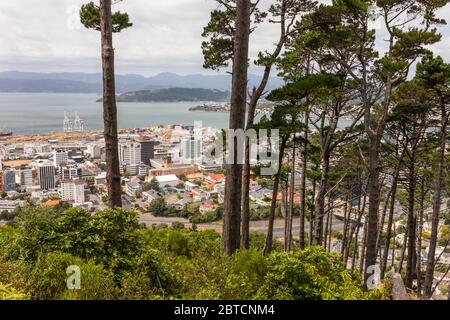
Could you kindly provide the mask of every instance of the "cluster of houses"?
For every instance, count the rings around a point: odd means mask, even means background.
[[[164,199],[167,204],[180,210],[188,204],[193,203],[198,203],[200,212],[203,213],[210,211],[214,211],[219,205],[223,203],[223,199],[225,184],[225,175],[221,173],[205,173],[198,172],[179,176],[174,174],[154,176],[147,176],[144,182],[138,178],[132,178],[125,182],[125,193],[131,200],[142,205],[146,209],[151,202],[156,199]],[[152,188],[143,188],[149,184],[153,184]],[[153,187],[156,183],[159,188],[157,189]]]

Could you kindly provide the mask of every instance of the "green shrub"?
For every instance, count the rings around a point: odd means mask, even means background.
[[[268,257],[267,268],[268,270],[263,283],[256,297],[262,299],[303,300],[314,300],[321,299],[325,300],[344,299],[359,299],[363,297],[363,293],[360,285],[361,281],[356,276],[346,269],[344,264],[338,255],[327,253],[322,247],[309,247],[303,250],[299,250],[292,253],[280,252],[275,252]]]
[[[0,300],[25,300],[29,299],[28,295],[8,285],[3,285],[5,284],[0,283]]]
[[[142,228],[135,212],[123,210],[106,210],[92,214],[80,209],[69,209],[57,214],[50,209],[30,207],[22,210],[12,226],[0,227],[0,282],[21,290],[27,294],[23,296],[38,299],[237,299],[373,299],[387,298],[386,287],[363,294],[360,277],[346,269],[339,255],[327,253],[322,247],[311,247],[293,252],[283,252],[281,243],[275,241],[272,253],[265,257],[261,253],[265,240],[265,234],[251,233],[250,250],[239,250],[231,257],[223,256],[221,235],[213,230],[203,231],[175,227],[153,228]],[[77,290],[68,290],[66,282],[67,277],[66,268],[71,265],[79,265],[81,273],[81,288]]]
[[[118,295],[120,289],[116,286],[112,272],[104,269],[102,265],[97,264],[92,260],[89,261],[80,265],[81,284],[80,289],[66,290],[59,296],[60,299],[69,300],[106,300],[115,299]]]
[[[57,299],[67,288],[66,280],[68,276],[66,272],[67,268],[72,265],[82,265],[83,263],[82,259],[75,257],[70,254],[61,252],[52,252],[50,253],[44,253],[40,254],[34,266],[31,270],[29,278],[28,289],[33,299]]]
[[[168,295],[171,291],[172,281],[168,273],[164,270],[154,252],[149,252],[141,255],[141,256],[134,260],[133,268],[124,274],[121,281],[121,287],[120,298],[125,299],[134,299],[132,300],[141,299],[150,299],[153,297],[163,297]]]

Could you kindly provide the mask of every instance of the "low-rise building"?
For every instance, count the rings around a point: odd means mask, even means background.
[[[180,181],[176,175],[171,174],[171,175],[156,176],[154,177],[158,183],[160,187],[163,187],[168,186],[173,187],[177,186],[180,182]]]
[[[139,197],[141,192],[141,187],[139,183],[132,181],[130,181],[126,183],[126,191],[125,189],[126,194],[133,198]]]
[[[149,191],[144,191],[141,196],[143,201],[148,202],[150,202],[156,199],[158,199],[162,197],[162,195],[158,192],[154,190],[147,190]]]
[[[13,212],[17,207],[24,207],[26,203],[25,201],[19,200],[0,200],[0,212],[5,211],[9,212]]]

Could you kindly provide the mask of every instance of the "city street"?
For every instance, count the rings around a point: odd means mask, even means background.
[[[187,227],[191,227],[191,224],[188,219],[181,218],[175,217],[155,217],[148,213],[140,215],[140,221],[146,225],[150,226],[154,224],[160,224],[164,223],[170,226],[174,222],[178,222],[182,223]],[[267,233],[268,220],[263,221],[250,221],[250,230],[255,232]],[[275,220],[274,227],[274,238],[280,238],[284,236],[284,219],[279,218]],[[221,221],[216,223],[198,224],[197,227],[201,230],[212,229],[221,232],[222,228]],[[337,219],[333,219],[333,224],[332,231],[342,231],[343,227],[343,221]],[[298,220],[298,216],[294,221],[293,228],[293,233],[294,237],[299,234],[300,228]],[[310,227],[308,221],[305,224],[305,233],[308,233]]]

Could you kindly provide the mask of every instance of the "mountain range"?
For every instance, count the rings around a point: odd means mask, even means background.
[[[75,72],[53,73],[45,73],[8,71],[6,72],[0,72],[0,92],[40,92],[63,93],[100,93],[102,90],[102,73],[83,73]],[[207,75],[196,74],[188,75],[181,75],[165,72],[150,77],[134,74],[116,75],[116,91],[119,94],[131,91],[148,90],[170,88],[197,88],[221,90],[228,91],[231,87],[231,75],[227,74]],[[282,85],[282,79],[274,77],[269,80],[267,90],[273,89]],[[249,87],[257,86],[260,80],[260,76],[249,73]]]

